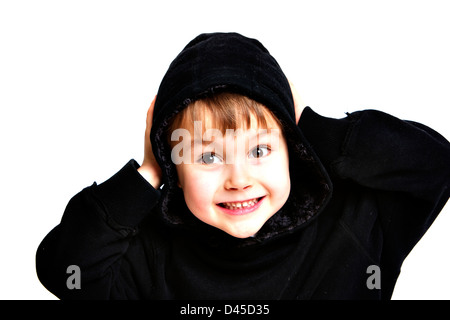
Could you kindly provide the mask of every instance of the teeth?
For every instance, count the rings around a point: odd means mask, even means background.
[[[236,202],[222,203],[223,206],[228,209],[233,210],[249,207],[253,206],[254,205],[258,202],[258,199],[256,197],[255,199],[242,202]]]

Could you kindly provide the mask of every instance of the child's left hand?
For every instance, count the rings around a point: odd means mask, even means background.
[[[293,97],[295,110],[295,115],[296,123],[298,124],[300,117],[304,107],[301,99],[292,82],[290,80],[289,82],[290,86]]]

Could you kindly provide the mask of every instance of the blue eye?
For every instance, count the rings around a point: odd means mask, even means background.
[[[221,159],[217,156],[216,156],[214,152],[208,152],[203,154],[202,154],[200,158],[200,163],[205,164],[214,164],[221,163]]]
[[[252,158],[261,158],[267,156],[270,152],[270,148],[267,146],[263,145],[259,145],[257,146],[249,152],[249,157]]]

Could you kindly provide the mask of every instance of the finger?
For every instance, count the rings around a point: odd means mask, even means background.
[[[288,80],[290,85],[291,90],[294,102],[295,113],[296,123],[298,123],[302,111],[303,105],[303,103],[295,87],[292,82]]]
[[[155,96],[148,109],[147,114],[147,126],[151,126],[153,117],[153,113],[156,99],[156,96]]]

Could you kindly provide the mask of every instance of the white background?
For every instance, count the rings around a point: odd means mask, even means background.
[[[272,1],[231,0],[223,1],[96,1],[22,1],[0,1],[0,137],[1,141],[0,174],[0,299],[55,299],[37,280],[34,262],[36,249],[42,239],[59,221],[69,199],[80,190],[96,181],[100,183],[110,177],[130,159],[142,160],[146,111],[170,62],[191,39],[202,32],[235,31],[260,40],[278,61],[299,92],[304,102],[320,114],[332,117],[344,117],[346,112],[369,108],[378,109],[402,118],[425,123],[450,139],[448,110],[450,106],[450,48],[449,44],[450,12],[448,1],[427,0],[391,1]],[[450,259],[447,247],[450,242],[450,209],[448,205],[405,262],[393,298],[398,299],[450,299]]]

